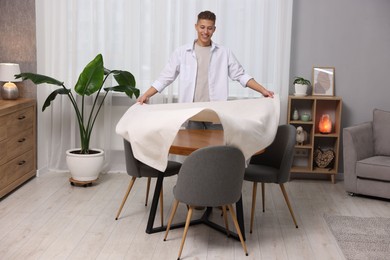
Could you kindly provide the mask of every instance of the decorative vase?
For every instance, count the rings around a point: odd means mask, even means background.
[[[302,116],[301,114],[301,120],[304,121],[309,121],[310,119],[310,114],[306,113],[305,112]]]
[[[294,109],[292,117],[293,120],[298,120],[299,118],[299,114],[297,109]]]
[[[71,149],[66,152],[66,161],[71,174],[73,180],[78,181],[86,182],[87,181],[93,181],[97,179],[103,166],[104,160],[104,151],[100,149],[91,149],[91,151],[96,151],[96,153],[86,154],[79,154],[80,149]]]

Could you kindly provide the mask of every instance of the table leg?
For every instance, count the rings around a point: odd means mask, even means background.
[[[166,226],[154,227],[154,221],[156,216],[159,199],[160,194],[162,187],[164,177],[162,173],[161,175],[158,176],[154,193],[151,206],[147,225],[146,229],[146,233],[150,234],[165,231],[167,227]],[[173,224],[171,226],[171,230],[173,229],[180,228],[185,226],[185,222],[181,223]],[[203,223],[201,219],[197,220],[195,220],[191,221],[191,225],[194,225]]]
[[[146,233],[150,234],[153,233],[164,231],[166,230],[166,226],[157,227],[153,228],[155,217],[157,212],[157,208],[160,194],[163,182],[164,177],[161,173],[157,179],[156,185],[154,193],[150,211],[147,225],[146,229]],[[205,224],[216,230],[226,234],[226,230],[225,227],[219,225],[209,220],[209,216],[212,211],[212,207],[207,207],[205,212],[200,219],[194,220],[191,221],[190,225]],[[237,220],[240,226],[241,232],[245,241],[244,219],[243,212],[242,195],[239,200],[236,204],[236,210]],[[174,229],[184,227],[185,223],[172,224],[170,229]],[[236,233],[230,232],[230,236],[234,238],[239,241],[239,237]]]
[[[204,214],[202,215],[201,219],[201,223],[205,224],[214,229],[222,233],[226,234],[226,228],[223,226],[217,224],[209,220],[209,216],[212,212],[212,208],[208,207]],[[245,234],[244,219],[243,212],[242,195],[239,200],[236,204],[236,210],[237,220],[239,224],[241,231],[244,240],[246,240]],[[240,241],[239,237],[236,233],[232,232],[231,231],[229,236],[230,236],[234,238],[239,241]]]
[[[160,174],[157,179],[157,180],[153,197],[150,211],[147,225],[146,229],[146,233],[151,234],[149,233],[154,233],[153,227],[156,214],[157,210],[158,203],[161,190],[163,182],[164,176],[163,174]],[[165,228],[160,231],[164,231],[166,228],[165,226]]]

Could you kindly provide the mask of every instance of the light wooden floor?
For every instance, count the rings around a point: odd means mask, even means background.
[[[115,222],[115,216],[123,195],[130,179],[126,174],[103,174],[96,185],[86,188],[69,186],[68,174],[48,173],[33,179],[0,202],[0,259],[176,259],[183,229],[171,230],[168,241],[163,242],[163,233],[148,235],[145,230],[149,207],[144,206],[146,181],[142,179],[137,181],[119,220]],[[245,256],[239,242],[228,238],[204,225],[190,227],[181,259],[340,259],[344,258],[334,238],[331,234],[323,218],[323,214],[340,215],[390,217],[390,202],[360,197],[350,197],[344,192],[342,181],[332,185],[329,181],[315,180],[292,180],[286,187],[300,228],[295,229],[278,185],[266,185],[266,213],[261,212],[261,200],[259,196],[255,222],[256,227],[254,233],[249,235],[249,226],[251,191],[251,183],[244,182],[243,195],[247,243],[249,257]],[[172,188],[177,177],[171,177],[164,184],[165,202],[164,206],[165,222],[168,218],[173,197]],[[175,220],[184,220],[186,209],[184,205],[180,205]],[[217,221],[222,221],[219,210],[215,208],[213,218]],[[158,214],[156,224],[160,223]]]

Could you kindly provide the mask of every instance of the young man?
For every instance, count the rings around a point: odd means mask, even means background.
[[[174,51],[165,67],[158,78],[152,85],[137,101],[142,104],[148,101],[150,97],[159,92],[161,92],[169,85],[180,75],[179,94],[179,102],[227,101],[228,96],[228,77],[235,81],[239,81],[243,87],[248,87],[260,93],[266,97],[273,97],[274,93],[268,90],[254,80],[251,76],[247,75],[242,67],[233,54],[228,48],[214,43],[211,39],[216,29],[215,23],[216,19],[215,14],[209,11],[204,11],[198,14],[198,19],[195,28],[197,32],[197,38],[194,42],[180,47]]]

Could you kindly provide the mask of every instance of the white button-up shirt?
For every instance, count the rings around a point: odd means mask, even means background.
[[[194,47],[194,42],[180,47],[174,51],[165,67],[157,79],[152,85],[160,93],[180,75],[179,88],[179,102],[193,102],[195,88],[197,68],[197,62]],[[242,86],[245,87],[247,83],[252,77],[246,74],[243,68],[230,49],[212,42],[211,52],[208,76],[210,101],[226,101],[228,97],[228,77],[235,81],[239,81]]]

